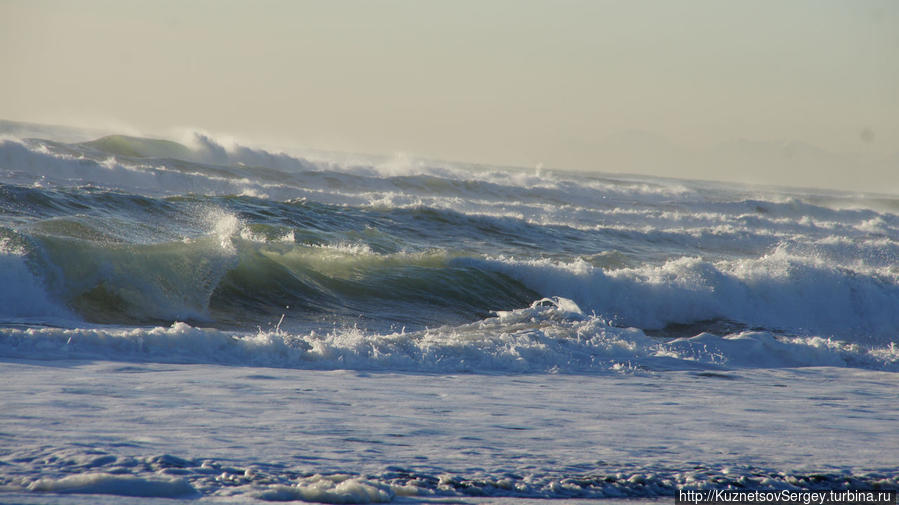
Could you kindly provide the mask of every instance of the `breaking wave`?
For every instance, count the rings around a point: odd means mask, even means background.
[[[649,178],[585,175],[428,162],[401,157],[343,163],[261,150],[194,132],[185,142],[114,135],[76,144],[36,139],[0,138],[0,283],[0,323],[4,354],[104,356],[104,344],[126,358],[169,361],[264,362],[279,366],[390,368],[417,370],[597,371],[631,367],[800,366],[831,364],[893,370],[899,318],[899,205],[887,195],[875,200],[840,194],[800,194]]]

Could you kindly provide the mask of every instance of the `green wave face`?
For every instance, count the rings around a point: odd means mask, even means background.
[[[43,231],[65,231],[56,235],[40,234],[29,237],[31,265],[52,297],[89,322],[109,324],[168,324],[179,321],[226,328],[250,328],[271,323],[282,314],[289,314],[291,324],[324,325],[361,319],[362,325],[381,329],[397,323],[413,328],[430,325],[467,322],[488,316],[491,310],[506,310],[529,303],[537,294],[503,274],[470,266],[460,266],[443,252],[380,254],[364,246],[326,246],[249,240],[241,238],[208,236],[186,241],[145,244],[114,242],[81,224],[57,222]]]
[[[117,135],[109,135],[92,141],[81,143],[81,146],[117,156],[122,156],[136,158],[172,158],[184,160],[190,160],[195,158],[193,151],[189,148],[179,143],[167,140]]]

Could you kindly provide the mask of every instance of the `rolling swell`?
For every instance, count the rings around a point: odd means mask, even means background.
[[[776,337],[752,337],[753,345],[775,349],[791,339],[822,339],[886,354],[891,364],[899,323],[899,224],[894,199],[735,188],[696,182],[511,170],[400,159],[337,164],[233,145],[227,147],[198,133],[185,143],[114,135],[72,145],[48,140],[0,139],[0,282],[13,287],[0,293],[0,319],[3,323],[79,327],[91,324],[170,326],[176,321],[241,333],[277,328],[306,338],[312,330],[359,327],[368,336],[438,327],[452,335],[479,321],[499,335],[518,330],[492,324],[494,311],[524,310],[540,298],[568,298],[582,311],[619,329],[638,328],[641,336],[700,338],[687,347],[711,346],[701,334],[735,338],[747,331]],[[543,329],[553,345],[597,335],[565,318],[551,318]],[[567,362],[590,361],[594,347],[579,348],[586,356],[563,358]],[[494,337],[477,331],[468,352]],[[722,349],[737,345],[729,340],[714,345]]]

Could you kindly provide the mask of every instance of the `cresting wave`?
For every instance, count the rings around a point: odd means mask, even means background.
[[[890,268],[861,271],[833,265],[818,258],[792,254],[787,247],[780,246],[760,258],[712,262],[693,257],[683,257],[658,265],[604,270],[580,259],[569,264],[547,260],[517,260],[503,257],[483,260],[459,259],[457,263],[477,265],[505,273],[539,293],[551,293],[573,299],[584,309],[606,317],[621,325],[650,329],[660,329],[672,324],[722,320],[746,327],[758,327],[783,333],[840,337],[862,344],[889,344],[898,338],[899,313],[884,311],[883,307],[899,307],[899,277]]]
[[[57,325],[80,319],[93,323],[118,324],[155,324],[176,321],[188,321],[227,328],[256,328],[287,312],[291,316],[289,325],[298,323],[331,325],[344,315],[349,320],[361,315],[374,326],[399,323],[410,328],[469,320],[489,315],[491,308],[512,308],[530,303],[537,295],[502,273],[451,263],[449,253],[438,251],[376,253],[367,244],[298,244],[291,231],[277,238],[278,228],[256,227],[256,231],[241,225],[233,215],[212,211],[212,232],[196,238],[148,244],[115,241],[106,235],[99,240],[85,240],[83,235],[101,234],[86,221],[55,219],[41,223],[41,234],[23,235],[0,227],[0,256],[3,260],[0,278],[17,288],[0,310],[0,317],[10,322],[32,322]]]
[[[674,367],[839,365],[894,370],[899,314],[899,199],[881,195],[876,199],[836,193],[781,192],[682,181],[511,170],[401,159],[337,163],[221,143],[198,133],[186,144],[116,135],[78,144],[35,139],[0,139],[0,279],[0,350],[17,356],[96,357],[187,362],[267,363],[275,366],[377,368],[416,370],[588,371]]]

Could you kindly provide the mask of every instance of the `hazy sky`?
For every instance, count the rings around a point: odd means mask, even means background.
[[[732,140],[810,143],[829,153],[853,153],[851,160],[875,160],[879,168],[862,171],[873,185],[898,182],[889,171],[899,147],[899,1],[724,1],[529,1],[525,0],[433,1],[0,1],[0,118],[85,125],[128,125],[145,132],[163,132],[172,127],[196,127],[255,140],[335,150],[377,153],[405,152],[452,160],[607,171],[635,168],[620,160],[621,152],[660,147],[701,151]],[[709,175],[685,162],[666,167],[655,157],[637,169],[657,174],[687,177]],[[798,167],[793,179],[810,177]]]

